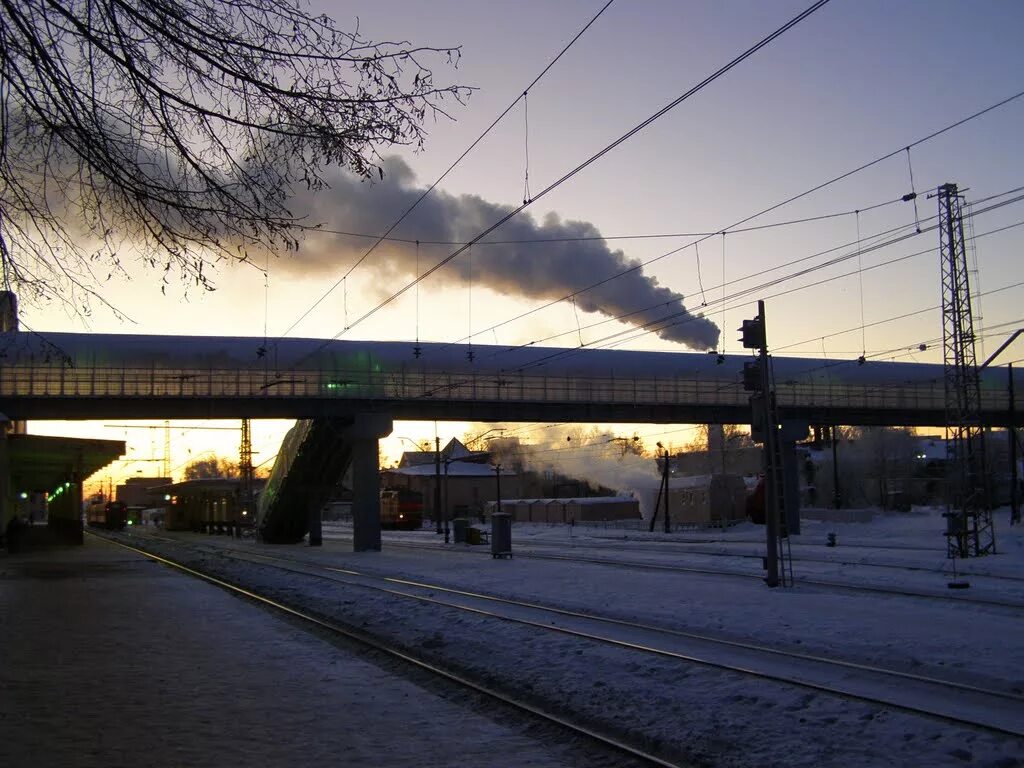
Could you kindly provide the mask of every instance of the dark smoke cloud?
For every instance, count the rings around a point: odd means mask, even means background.
[[[472,268],[472,282],[503,294],[554,301],[635,265],[621,250],[611,250],[603,240],[533,244],[478,244],[427,279],[453,285],[467,284]],[[294,200],[293,211],[308,212],[310,222],[329,222],[328,228],[360,233],[382,233],[423,194],[407,164],[398,157],[386,158],[384,180],[370,184],[339,171],[329,189]],[[636,328],[672,316],[672,326],[656,331],[660,337],[698,349],[715,348],[720,331],[709,319],[689,314],[683,303],[683,295],[659,285],[658,280],[638,269],[575,297],[578,309],[614,316],[645,310],[625,320]],[[489,202],[476,195],[452,195],[435,189],[391,235],[429,241],[467,242],[513,209]],[[372,241],[318,232],[306,238],[297,256],[282,260],[281,267],[308,275],[312,268],[339,275],[367,250]],[[518,215],[487,238],[497,241],[601,236],[591,222],[564,220],[551,213],[539,223],[526,213]],[[383,242],[354,274],[373,274],[389,285],[405,284],[416,272],[416,247],[413,243]],[[420,246],[421,273],[455,250],[456,246]]]

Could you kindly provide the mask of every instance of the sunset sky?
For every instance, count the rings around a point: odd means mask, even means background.
[[[707,314],[678,340],[633,334],[623,348],[673,350],[716,348],[737,351],[736,327],[766,299],[771,347],[776,354],[941,362],[941,324],[938,309],[883,323],[879,321],[938,306],[941,299],[937,252],[887,262],[939,246],[931,231],[728,301],[736,293],[855,250],[886,230],[915,225],[915,204],[898,200],[912,189],[906,152],[743,225],[747,227],[838,214],[819,221],[709,237],[694,248],[694,236],[476,247],[346,333],[343,328],[416,276],[416,247],[394,242],[378,248],[334,290],[327,293],[374,240],[321,233],[309,235],[298,254],[275,256],[255,267],[223,267],[215,277],[216,292],[200,294],[172,284],[165,295],[140,266],[129,283],[113,278],[102,291],[132,322],[122,322],[100,306],[87,321],[57,306],[21,308],[24,323],[38,331],[204,334],[438,341],[511,344],[540,340],[555,346],[590,344],[627,327],[615,320],[588,330],[577,328],[621,313],[666,289],[682,296],[689,312]],[[537,202],[489,238],[494,240],[596,235],[613,238],[672,233],[713,233],[1024,91],[1024,5],[1016,0],[834,0],[802,23]],[[514,109],[392,235],[409,240],[469,240],[523,198],[528,143],[530,192],[535,195],[811,4],[809,0],[694,2],[659,0],[616,0],[555,66]],[[364,37],[463,48],[458,69],[434,77],[478,88],[465,107],[449,105],[456,120],[431,122],[425,151],[381,148],[388,175],[374,186],[337,175],[331,192],[297,203],[326,229],[377,236],[466,149],[598,11],[605,0],[430,0],[375,0],[370,2],[313,2],[346,29],[358,22]],[[932,225],[937,202],[924,196],[944,182],[956,182],[978,208],[1018,196],[1006,193],[1024,185],[1023,96],[909,151],[921,226]],[[1024,200],[973,219],[976,307],[984,334],[979,360],[1023,323],[1023,278],[1024,226],[987,236],[987,232],[1024,221]],[[128,440],[132,459],[162,457],[162,432],[89,424],[36,423],[29,431]],[[491,330],[493,326],[602,278],[609,265],[670,254],[644,268],[644,277],[573,305],[565,302]],[[187,430],[184,422],[172,428],[172,467],[206,451],[237,457],[237,432]],[[256,463],[273,456],[287,423],[255,422]],[[394,433],[417,440],[434,435],[434,424],[399,423]],[[453,246],[420,246],[421,272],[452,252]],[[121,463],[103,476],[153,474],[158,463]],[[682,426],[644,429],[680,445],[692,437]],[[411,446],[395,438],[383,443],[388,460]],[[440,437],[463,436],[468,424],[441,424]],[[840,246],[844,248],[789,267],[781,265]],[[716,345],[714,325],[725,330]]]

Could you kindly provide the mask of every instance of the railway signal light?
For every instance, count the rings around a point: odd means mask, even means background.
[[[765,335],[764,324],[760,316],[750,320],[744,320],[741,327],[737,330],[741,332],[741,336],[739,340],[744,348],[755,349],[761,349],[765,347]]]
[[[764,393],[754,395],[750,397],[751,410],[751,430],[750,434],[752,442],[764,444],[766,439],[766,429],[765,406]]]
[[[743,387],[745,391],[752,392],[762,392],[764,389],[764,384],[760,364],[756,362],[745,362],[743,368],[742,373]]]

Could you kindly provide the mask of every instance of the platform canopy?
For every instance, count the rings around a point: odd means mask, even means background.
[[[52,492],[61,485],[72,480],[78,471],[83,480],[122,456],[126,450],[125,441],[46,436],[27,434],[9,434],[7,438],[10,467],[11,487],[14,493],[38,491]]]

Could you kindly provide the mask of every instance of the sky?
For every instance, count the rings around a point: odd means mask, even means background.
[[[924,143],[904,152],[744,226],[839,214],[819,221],[710,237],[693,249],[694,236],[501,246],[478,245],[347,332],[344,327],[455,249],[391,244],[378,250],[329,293],[372,240],[321,234],[307,238],[298,254],[268,257],[267,274],[250,267],[224,267],[213,277],[218,290],[201,294],[170,286],[165,296],[140,266],[104,285],[103,294],[131,320],[125,321],[100,308],[86,320],[54,307],[23,307],[22,320],[36,330],[414,340],[591,345],[628,327],[615,321],[586,326],[665,297],[698,315],[679,339],[628,333],[623,349],[738,349],[736,328],[766,299],[769,345],[776,354],[941,362],[940,276],[937,252],[891,261],[939,246],[933,231],[734,299],[732,295],[798,269],[779,265],[841,246],[833,255],[851,255],[881,232],[915,222],[915,204],[898,200],[912,188],[918,193],[916,216],[926,226],[937,202],[924,196],[944,182],[958,183],[970,204],[1024,185],[1019,137],[1024,131],[1024,97]],[[604,237],[722,231],[738,221],[891,152],[1024,90],[1024,7],[1018,2],[832,1],[777,40],[540,199],[491,237],[498,239],[599,234]],[[680,2],[616,0],[588,30],[492,131],[393,234],[411,240],[469,240],[523,200],[528,146],[529,190],[534,196],[811,4],[806,2]],[[493,2],[379,0],[313,3],[345,29],[358,23],[364,37],[462,48],[457,70],[435,70],[437,82],[456,82],[477,88],[464,108],[451,104],[453,120],[430,121],[424,151],[381,149],[388,175],[373,187],[336,174],[332,190],[303,204],[326,229],[378,235],[473,142],[601,8],[603,0]],[[971,276],[982,335],[979,360],[1022,324],[1020,255],[1024,226],[987,236],[986,232],[1024,220],[1024,201],[976,217]],[[151,459],[163,455],[154,430],[36,423],[31,431],[129,440],[130,457]],[[240,441],[230,431],[186,430],[184,422],[173,429],[171,465],[178,466],[205,450],[233,457]],[[629,279],[495,327],[612,272],[616,265],[659,258]],[[254,423],[256,462],[272,457],[287,422]],[[399,423],[394,433],[418,442],[434,436],[434,424]],[[487,425],[441,424],[437,433],[445,440]],[[147,474],[154,462],[111,467],[111,474]],[[411,446],[396,438],[383,443],[388,458]],[[799,265],[821,265],[824,255]]]

